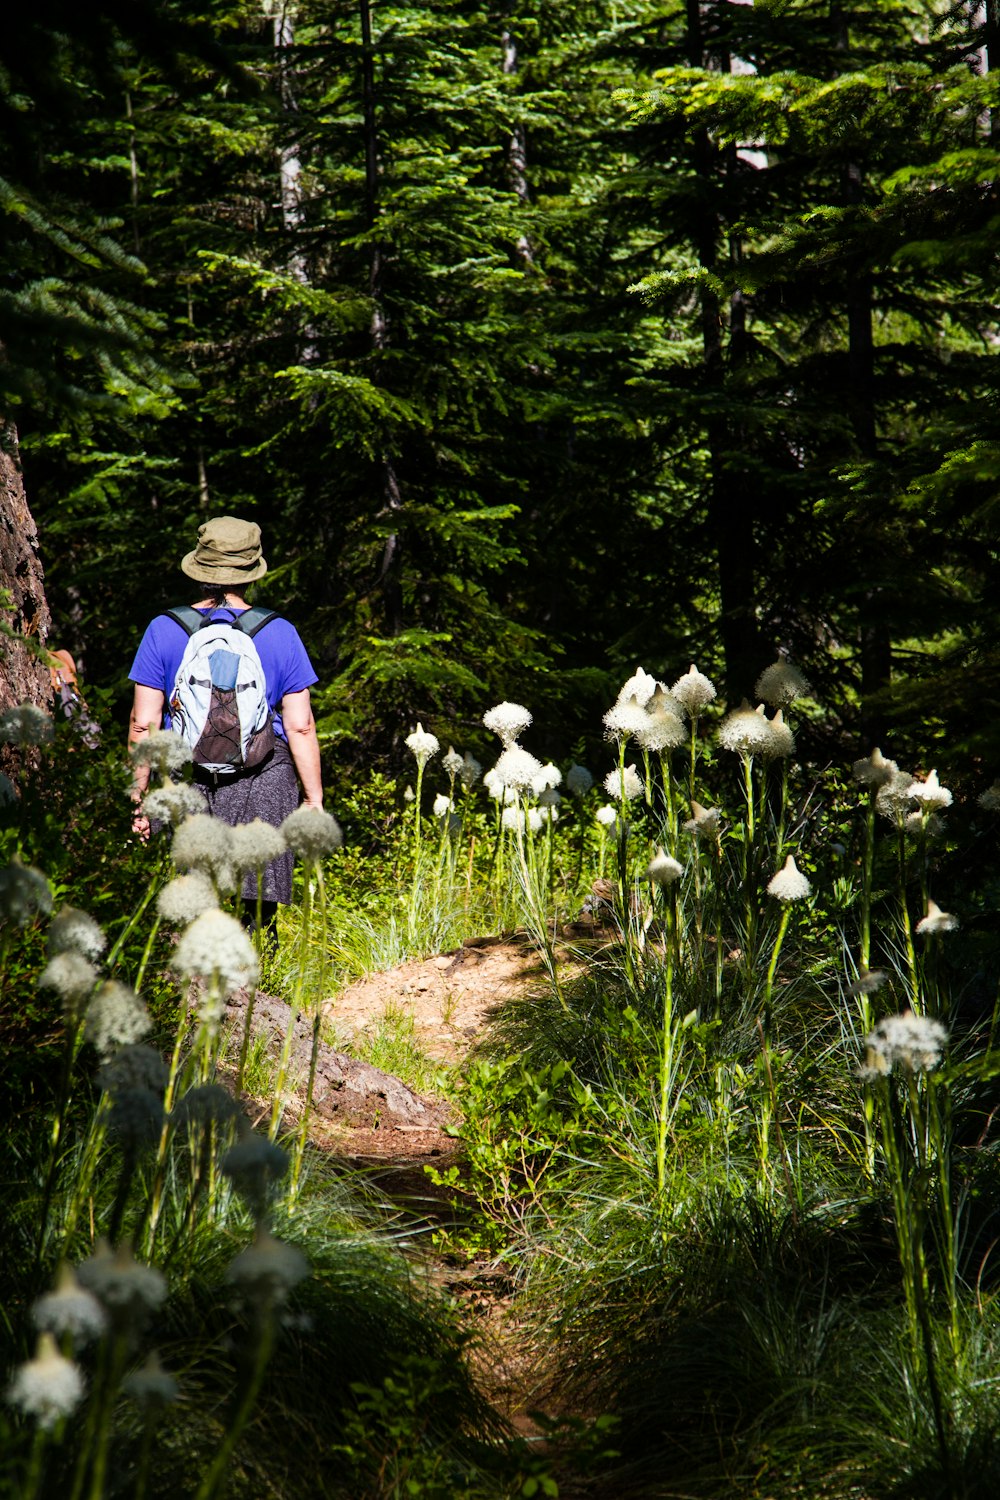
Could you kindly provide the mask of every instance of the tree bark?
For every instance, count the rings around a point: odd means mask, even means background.
[[[45,647],[52,621],[45,594],[36,527],[27,504],[18,454],[16,428],[10,423],[1,423],[0,428],[0,618],[0,710],[25,702],[47,707],[50,696],[49,670],[29,646]]]
[[[701,293],[701,326],[706,395],[710,412],[706,425],[712,475],[708,509],[709,523],[717,562],[720,605],[720,632],[723,646],[727,697],[734,700],[748,695],[763,662],[756,611],[755,504],[740,453],[741,433],[733,429],[722,408],[726,384],[726,363],[723,336],[723,309],[717,293],[703,286]],[[717,213],[707,208],[697,235],[696,249],[702,269],[714,274],[718,268],[723,232]],[[706,66],[702,19],[703,5],[697,0],[686,0],[687,44],[691,66]],[[705,131],[694,142],[695,168],[707,195],[723,163]],[[736,368],[745,358],[745,307],[739,293],[731,301],[729,353],[731,367]],[[733,242],[729,255],[737,259],[741,249]]]
[[[388,636],[396,637],[403,631],[402,545],[396,521],[404,507],[393,457],[386,451],[382,461],[382,507],[379,518],[392,517],[393,528],[385,539],[378,580],[382,595],[384,627]],[[370,0],[359,0],[362,41],[362,94],[365,161],[365,207],[366,225],[370,233],[375,228],[378,212],[378,143]],[[370,240],[369,291],[371,302],[371,336],[373,351],[377,356],[388,344],[388,327],[383,296],[384,248],[376,236]]]

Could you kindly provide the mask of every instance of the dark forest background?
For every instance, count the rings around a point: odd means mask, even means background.
[[[0,409],[18,440],[58,644],[80,657],[88,685],[122,692],[134,645],[151,612],[182,597],[177,564],[204,516],[230,511],[259,521],[272,571],[257,596],[298,623],[322,678],[316,701],[322,735],[343,768],[393,752],[417,718],[459,743],[496,699],[512,697],[536,711],[539,747],[563,754],[592,734],[610,697],[638,663],[671,681],[694,660],[738,701],[780,649],[804,670],[824,711],[802,749],[823,757],[875,743],[978,778],[1000,762],[997,340],[1000,5],[951,0],[697,0],[388,5],[356,0],[247,5],[226,0],[37,0],[6,15],[0,39]]]

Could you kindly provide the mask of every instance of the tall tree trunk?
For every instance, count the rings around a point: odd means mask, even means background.
[[[37,531],[26,500],[18,455],[16,430],[11,423],[0,423],[0,633],[0,711],[24,701],[47,707],[50,695],[49,671],[27,643],[44,648],[51,624],[38,551]]]
[[[526,134],[523,124],[518,123],[514,127],[508,143],[508,174],[511,185],[520,203],[525,206],[530,201],[527,172],[527,147]],[[501,36],[502,50],[502,70],[505,75],[512,76],[517,72],[518,65],[516,40],[506,25]],[[517,242],[517,254],[523,265],[528,268],[534,263],[533,249],[526,235],[521,234]]]
[[[398,526],[403,506],[399,483],[392,456],[386,451],[382,461],[383,506],[378,518],[390,517],[394,527],[385,539],[378,580],[382,595],[384,626],[388,636],[398,636],[403,631],[402,547]],[[370,0],[359,0],[362,41],[362,93],[365,160],[365,206],[366,226],[370,233],[375,229],[378,213],[378,143]],[[384,249],[376,235],[370,241],[369,264],[369,293],[371,301],[371,336],[373,349],[377,355],[387,346],[388,325],[384,304]]]
[[[706,428],[711,461],[711,484],[708,512],[718,570],[720,605],[720,631],[723,645],[727,695],[731,699],[748,695],[761,664],[761,650],[756,611],[755,510],[753,494],[746,480],[746,465],[740,461],[740,434],[733,430],[723,408],[726,380],[722,303],[714,290],[701,289],[701,327],[706,396],[710,408]],[[702,269],[717,272],[723,231],[715,211],[706,209],[695,249]],[[723,166],[719,154],[705,131],[694,142],[695,168],[707,195]],[[697,0],[687,0],[688,54],[693,67],[706,66],[702,18],[704,6]],[[741,364],[745,349],[745,308],[741,297],[735,296],[730,307],[730,361]],[[738,256],[739,247],[731,247],[731,254]]]

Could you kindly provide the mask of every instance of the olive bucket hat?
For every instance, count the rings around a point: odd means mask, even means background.
[[[231,587],[247,584],[264,576],[268,568],[261,551],[260,528],[256,523],[229,516],[220,516],[203,523],[199,528],[197,547],[182,558],[181,571],[194,580],[208,584]]]

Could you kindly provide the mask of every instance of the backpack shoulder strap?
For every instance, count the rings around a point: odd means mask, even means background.
[[[165,614],[184,629],[190,637],[211,618],[203,617],[193,606],[183,605],[166,610]]]
[[[233,621],[234,627],[243,633],[252,638],[272,620],[278,618],[277,612],[260,606],[253,606]]]

